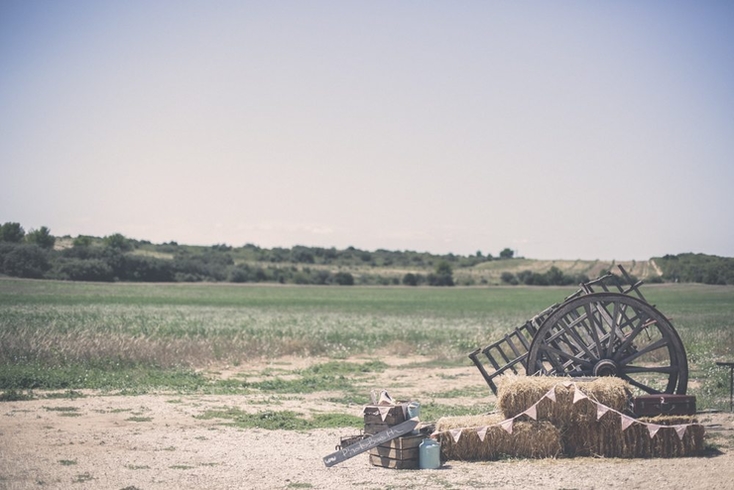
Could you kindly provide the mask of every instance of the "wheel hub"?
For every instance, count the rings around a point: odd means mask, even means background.
[[[617,376],[619,373],[618,365],[614,361],[610,359],[603,359],[595,364],[593,371],[594,375],[599,377],[606,376]]]

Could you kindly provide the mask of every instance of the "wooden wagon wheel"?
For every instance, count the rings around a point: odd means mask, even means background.
[[[650,393],[686,394],[688,375],[686,354],[679,336],[669,321],[651,305],[634,297],[619,293],[603,292],[584,295],[569,300],[558,307],[544,322],[532,340],[526,364],[528,374],[534,373],[580,377],[615,376],[622,378],[643,392]]]

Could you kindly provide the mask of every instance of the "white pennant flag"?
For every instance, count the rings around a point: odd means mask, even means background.
[[[458,442],[462,434],[462,429],[460,428],[458,429],[450,429],[449,431],[455,443],[459,443]]]
[[[550,399],[554,402],[556,402],[556,399],[555,386],[551,388],[545,396],[546,397]]]
[[[486,436],[486,434],[488,430],[488,426],[485,426],[477,430],[477,434],[481,442],[482,441],[483,442]]]
[[[500,425],[508,434],[512,434],[513,430],[513,425],[514,419],[509,419],[505,421],[500,423]]]
[[[651,439],[653,438],[662,426],[655,424],[646,424]]]
[[[598,420],[607,413],[610,409],[610,408],[602,404],[598,403],[597,404],[597,420]]]
[[[528,408],[525,412],[522,412],[533,420],[537,420],[537,403]]]
[[[379,406],[378,408],[381,418],[383,422],[385,421],[392,407],[388,406]]]
[[[586,399],[587,397],[584,393],[579,390],[577,386],[576,385],[574,392],[573,404],[575,404],[579,401],[583,399]]]
[[[680,440],[682,441],[684,437],[687,427],[686,425],[677,425],[679,426],[674,426],[676,432]]]
[[[623,431],[627,429],[627,428],[636,420],[632,418],[625,415],[621,415],[621,426]]]

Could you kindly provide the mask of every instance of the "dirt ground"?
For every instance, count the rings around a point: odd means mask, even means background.
[[[376,489],[393,488],[593,489],[734,489],[734,415],[727,413],[701,414],[700,419],[707,427],[707,442],[718,449],[699,457],[671,459],[640,459],[636,460],[588,458],[475,462],[449,461],[439,470],[390,470],[371,466],[365,453],[327,469],[322,458],[333,451],[340,437],[355,434],[355,429],[322,429],[305,432],[246,429],[223,425],[224,420],[195,418],[207,410],[233,407],[253,413],[267,408],[268,396],[258,395],[237,396],[163,394],[135,396],[104,396],[95,392],[81,399],[45,399],[0,403],[0,489],[54,488],[125,489],[277,489],[300,488],[333,489],[356,488]],[[397,392],[415,394],[412,398],[441,402],[435,395],[453,388],[479,389],[484,382],[472,367],[430,369],[424,368],[400,369],[416,359],[393,359],[387,363],[392,367],[371,381],[374,385],[394,388]],[[327,401],[336,394],[322,393],[311,395],[286,396],[278,398],[276,410],[294,410],[305,414],[339,411],[361,416],[362,406],[346,406]],[[475,397],[452,397],[446,404],[476,404]],[[255,373],[264,365],[251,365],[223,371],[226,376],[245,369]],[[279,362],[279,368],[293,368],[319,360]]]

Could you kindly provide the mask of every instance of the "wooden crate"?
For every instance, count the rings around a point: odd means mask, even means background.
[[[375,405],[369,405],[364,408],[364,424],[365,422],[364,433],[372,435],[404,422],[406,419],[407,404],[402,403],[391,407],[390,406],[389,411],[384,420],[383,420],[379,409],[385,407],[379,407]]]
[[[378,446],[370,450],[370,463],[374,466],[397,469],[415,469],[419,467],[419,445],[426,437],[420,434],[399,437]]]

